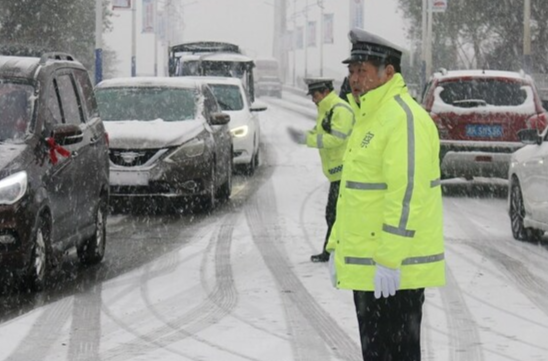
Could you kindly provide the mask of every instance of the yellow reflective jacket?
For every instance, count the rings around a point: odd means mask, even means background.
[[[412,289],[439,286],[445,284],[445,271],[442,204],[439,163],[439,139],[438,132],[431,118],[411,97],[400,74],[396,74],[391,80],[382,86],[362,96],[360,112],[346,150],[337,209],[337,218],[327,246],[328,251],[336,250],[335,260],[338,288],[368,291],[374,290],[375,263],[401,271],[401,289]]]
[[[348,93],[346,96],[348,100],[348,104],[350,105],[353,110],[355,115],[357,116],[360,112],[360,104],[357,103],[352,93]]]
[[[318,114],[315,127],[307,133],[307,144],[309,147],[318,148],[321,159],[323,172],[330,182],[341,180],[342,160],[349,137],[351,133],[354,122],[354,113],[348,104],[340,98],[333,91],[318,103]],[[327,125],[328,130],[324,129]]]

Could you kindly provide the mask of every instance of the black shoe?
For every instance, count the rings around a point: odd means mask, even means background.
[[[326,252],[321,253],[316,255],[312,255],[311,257],[311,261],[316,263],[317,262],[328,262],[330,254]]]

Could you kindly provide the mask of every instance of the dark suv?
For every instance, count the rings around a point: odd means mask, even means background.
[[[2,275],[25,280],[32,289],[42,289],[55,266],[59,264],[63,255],[69,248],[75,247],[82,263],[91,264],[100,262],[104,256],[106,215],[109,192],[108,178],[109,174],[108,145],[107,135],[98,113],[92,85],[86,69],[70,55],[58,53],[45,53],[39,57],[27,56],[5,56],[0,54],[0,270]]]

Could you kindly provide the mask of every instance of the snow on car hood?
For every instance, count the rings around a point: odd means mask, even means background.
[[[157,119],[152,121],[127,120],[123,121],[105,121],[104,124],[109,136],[110,147],[116,149],[155,149],[180,145],[198,135],[204,129],[204,122],[201,120],[194,120],[174,121],[166,122],[161,119]]]
[[[23,168],[22,165],[9,164],[24,151],[27,146],[26,144],[0,143],[0,170],[2,170],[8,166],[18,168]]]

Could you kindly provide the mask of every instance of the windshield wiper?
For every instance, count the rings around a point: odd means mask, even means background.
[[[225,108],[222,110],[229,111],[233,110],[232,107],[225,103],[219,100],[217,100],[218,104],[223,108]]]

